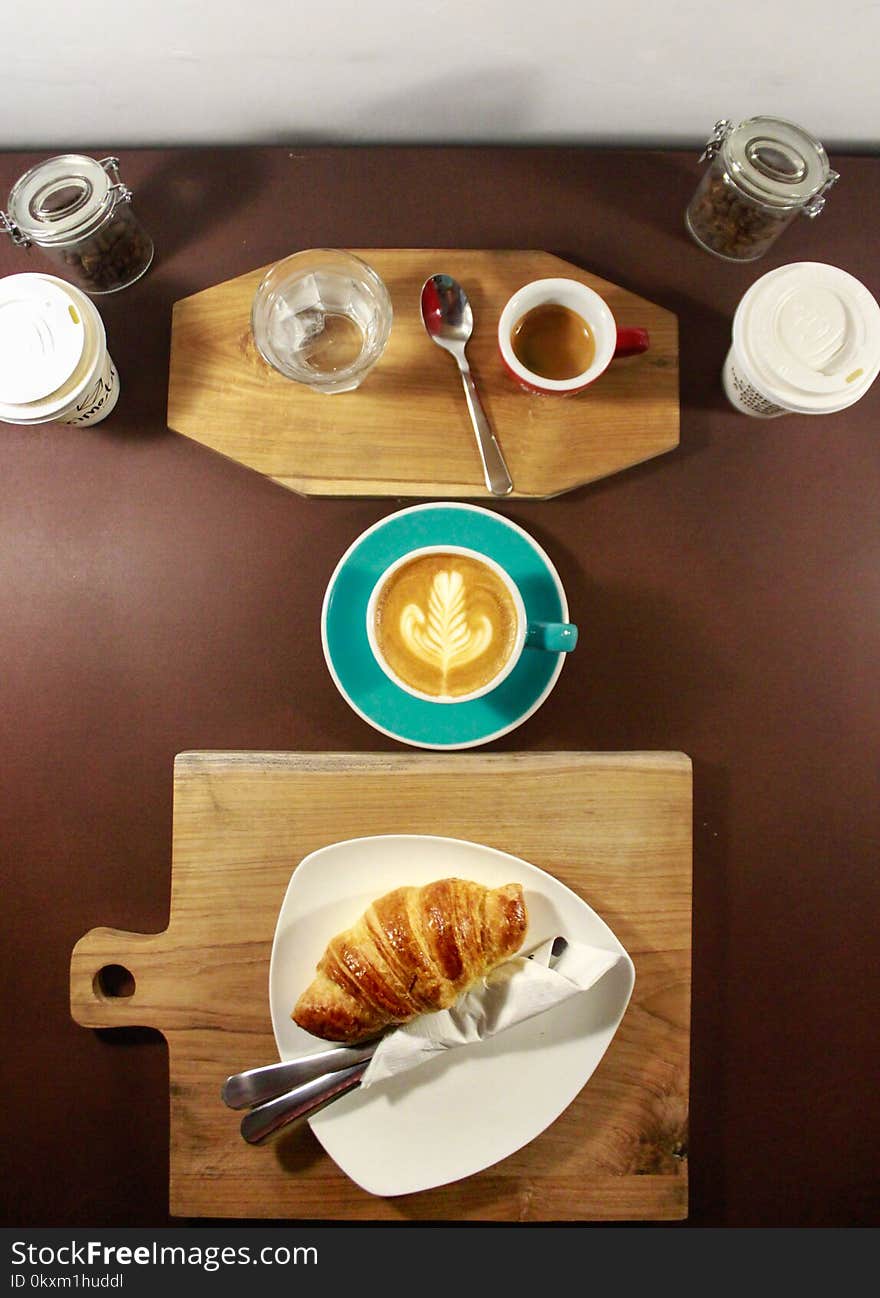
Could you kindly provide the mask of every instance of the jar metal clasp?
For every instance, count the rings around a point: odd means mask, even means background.
[[[32,247],[32,241],[25,235],[21,231],[12,218],[4,211],[0,211],[0,227],[11,239],[16,246],[27,248]]]
[[[712,134],[706,143],[704,150],[699,159],[700,163],[714,158],[732,129],[732,122],[728,119],[721,119],[716,123]]]
[[[110,192],[114,194],[113,206],[115,207],[117,202],[125,202],[130,203],[132,199],[132,191],[122,182],[119,172],[119,158],[109,156],[99,160],[99,164],[109,176],[111,180]]]
[[[818,216],[825,206],[827,192],[840,178],[840,174],[833,170],[829,170],[827,180],[820,190],[812,197],[802,210],[804,215],[812,219]]]

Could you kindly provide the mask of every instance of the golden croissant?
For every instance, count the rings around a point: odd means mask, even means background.
[[[354,1043],[375,1036],[389,1026],[404,1023],[423,1013],[450,1007],[459,995],[518,950],[526,933],[527,915],[521,884],[510,884],[494,889],[451,877],[420,887],[401,887],[375,900],[353,927],[337,935],[329,943],[317,967],[317,976],[299,999],[290,1017],[303,1029],[326,1040]]]

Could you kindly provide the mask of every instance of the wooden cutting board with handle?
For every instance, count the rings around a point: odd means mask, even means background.
[[[398,1220],[625,1220],[682,1218],[687,1213],[687,1136],[690,992],[692,774],[689,758],[677,753],[454,755],[279,754],[191,752],[175,761],[171,904],[168,928],[155,935],[94,928],[77,943],[71,959],[71,1011],[76,1022],[90,1028],[145,1025],[160,1029],[168,1041],[170,1086],[170,1211],[184,1217]],[[238,1133],[240,1117],[220,1102],[221,1083],[233,1072],[277,1059],[268,1004],[268,966],[276,919],[292,872],[303,857],[330,842],[390,833],[440,835],[480,842],[528,860],[559,878],[603,917],[632,956],[637,973],[633,998],[610,1048],[585,1088],[553,1125],[515,1155],[465,1180],[418,1194],[382,1200],[364,1192],[338,1169],[306,1126],[257,1148],[245,1144]]]

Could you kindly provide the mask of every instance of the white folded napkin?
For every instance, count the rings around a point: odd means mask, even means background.
[[[361,1081],[362,1089],[416,1067],[441,1052],[487,1039],[564,1001],[591,988],[607,972],[623,959],[619,953],[583,944],[570,943],[552,969],[547,968],[553,940],[549,940],[528,956],[519,956],[499,966],[447,1010],[424,1014],[397,1029],[381,1040]]]

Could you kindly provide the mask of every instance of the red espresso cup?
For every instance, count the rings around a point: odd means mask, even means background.
[[[619,328],[607,304],[602,297],[587,286],[577,281],[563,278],[550,278],[531,282],[520,289],[510,298],[501,313],[498,328],[498,342],[503,362],[512,378],[527,391],[548,395],[570,396],[583,391],[599,378],[613,360],[646,352],[650,344],[649,333],[643,328]],[[515,328],[527,313],[540,306],[549,304],[564,306],[576,313],[589,327],[595,346],[592,360],[582,372],[570,378],[549,379],[528,369],[515,354],[512,341]]]

